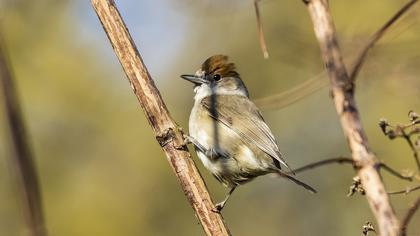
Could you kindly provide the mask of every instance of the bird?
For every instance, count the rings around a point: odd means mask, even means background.
[[[204,61],[195,74],[185,74],[180,77],[194,84],[194,102],[189,119],[189,134],[185,136],[186,143],[193,144],[198,157],[215,178],[229,189],[225,199],[215,205],[214,211],[221,212],[229,198],[237,187],[246,183],[259,176],[273,173],[286,178],[303,187],[312,193],[317,193],[314,188],[293,177],[294,173],[285,160],[277,144],[275,137],[256,106],[250,99],[248,90],[237,71],[234,63],[229,61],[228,56],[224,55],[213,55]],[[286,167],[290,171],[284,172],[282,166]]]

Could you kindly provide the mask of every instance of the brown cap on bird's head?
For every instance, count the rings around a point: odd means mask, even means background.
[[[241,79],[238,72],[236,71],[235,64],[228,61],[228,57],[224,55],[215,55],[208,58],[202,65],[202,66],[194,75],[188,74],[181,75],[181,78],[193,83],[195,87],[194,88],[202,87],[206,88],[211,87],[212,91],[218,91],[227,94],[241,95],[249,97],[248,91],[245,85]]]
[[[205,74],[209,75],[213,75],[218,74],[222,77],[235,77],[240,78],[239,74],[236,70],[235,64],[231,62],[228,62],[228,57],[224,55],[216,55],[209,57],[202,65],[201,70],[205,72]]]

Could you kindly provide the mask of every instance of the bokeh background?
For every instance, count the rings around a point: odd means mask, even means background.
[[[153,135],[89,1],[43,0],[0,0],[0,13],[2,29],[11,59],[40,177],[47,224],[50,235],[71,236],[114,235],[202,235],[203,231],[185,198],[174,175]],[[264,60],[259,48],[253,4],[252,0],[183,0],[116,1],[122,15],[173,117],[181,126],[186,127],[193,96],[192,85],[178,78],[180,74],[194,72],[208,56],[221,53],[229,55],[236,64],[254,100],[284,92],[322,72],[323,65],[306,8],[301,1],[261,1],[261,13],[271,59]],[[363,223],[374,220],[364,196],[346,197],[354,172],[350,166],[332,165],[302,173],[299,177],[318,189],[319,194],[311,195],[287,181],[267,176],[259,178],[236,191],[223,213],[233,235],[361,235]],[[416,6],[392,28],[371,53],[357,81],[357,98],[364,123],[372,148],[379,158],[398,170],[415,170],[415,164],[405,140],[390,141],[382,135],[377,123],[384,116],[394,123],[407,121],[407,112],[412,109],[420,113],[420,7]],[[325,88],[290,106],[262,111],[290,165],[296,167],[322,159],[349,154],[328,90]],[[343,51],[348,65],[367,40],[405,1],[332,1],[331,6]],[[0,235],[26,235],[21,204],[9,157],[8,137],[2,110],[0,118]],[[226,191],[195,159],[214,199],[221,200]],[[400,218],[420,192],[392,197],[392,202]],[[408,183],[383,173],[388,190],[399,190],[418,183]],[[420,214],[416,215],[409,228],[409,235],[420,235]]]

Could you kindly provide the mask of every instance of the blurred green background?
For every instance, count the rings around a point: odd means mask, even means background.
[[[43,0],[0,0],[0,19],[15,75],[40,177],[47,224],[50,235],[70,236],[113,235],[203,235],[202,230],[150,128],[117,60],[89,1]],[[144,60],[175,120],[186,129],[193,96],[192,85],[178,78],[180,74],[194,72],[209,55],[227,53],[237,66],[254,99],[280,93],[313,77],[324,69],[306,8],[301,1],[261,1],[261,10],[270,58],[264,61],[259,48],[253,2],[240,0],[186,0],[134,1],[117,1],[117,3]],[[223,213],[233,235],[361,235],[363,223],[374,220],[364,196],[346,197],[354,172],[350,166],[331,165],[302,173],[299,177],[318,189],[318,195],[312,195],[284,180],[267,176],[259,178],[236,191]],[[357,81],[357,98],[365,127],[372,148],[379,158],[398,170],[415,169],[415,164],[405,140],[390,141],[382,135],[377,123],[382,116],[394,123],[406,122],[409,109],[420,111],[420,8],[418,4],[392,28],[371,53]],[[293,105],[280,109],[266,109],[262,111],[290,165],[296,167],[322,159],[349,154],[328,90],[324,89]],[[405,1],[354,1],[331,1],[339,39],[348,65],[367,40]],[[8,157],[8,137],[1,114],[0,162],[0,235],[26,235],[19,196]],[[215,201],[222,199],[226,191],[195,159]],[[390,197],[397,213],[400,218],[420,192]],[[399,190],[420,182],[408,183],[383,173],[388,190]],[[409,235],[420,235],[420,214],[416,215],[409,228]]]

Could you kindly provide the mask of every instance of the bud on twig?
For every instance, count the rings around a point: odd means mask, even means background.
[[[367,221],[363,226],[363,232],[362,230],[363,235],[367,235],[365,236],[369,235],[370,230],[371,231],[376,233],[376,231],[371,222]]]
[[[365,191],[362,186],[360,177],[359,176],[355,176],[353,179],[352,185],[350,186],[349,191],[347,195],[347,197],[349,197],[353,195],[357,192],[363,195],[365,195]]]
[[[419,115],[415,112],[411,110],[410,110],[408,114],[408,116],[411,122],[415,122],[419,117]]]
[[[379,122],[379,125],[382,131],[385,135],[387,134],[386,129],[389,125],[388,121],[384,118],[381,118]]]

